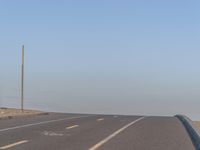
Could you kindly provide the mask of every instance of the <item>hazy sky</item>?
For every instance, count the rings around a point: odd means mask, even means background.
[[[25,45],[25,107],[52,111],[56,111],[88,113],[106,113],[129,114],[134,115],[138,114],[155,115],[164,115],[185,114],[195,119],[200,119],[200,20],[199,16],[200,12],[200,0],[140,0],[136,1],[132,0],[128,1],[124,0],[102,0],[98,1],[92,0],[75,0],[71,1],[65,0],[44,1],[38,0],[31,1],[19,0],[0,0],[0,100],[0,106],[19,107],[20,97],[20,68],[21,46]]]

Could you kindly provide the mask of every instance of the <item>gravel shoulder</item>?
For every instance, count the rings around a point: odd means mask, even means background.
[[[3,119],[10,119],[18,117],[32,116],[39,115],[47,114],[48,113],[36,110],[24,110],[23,113],[20,109],[10,108],[0,108],[0,120]]]

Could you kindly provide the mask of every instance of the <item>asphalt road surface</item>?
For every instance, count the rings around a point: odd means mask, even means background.
[[[20,118],[5,120],[0,120],[0,150],[6,149],[17,150],[195,150],[191,140],[182,124],[177,118],[171,117],[157,117],[135,116],[106,115],[93,115],[71,114],[50,113],[49,115],[44,115],[32,117]]]

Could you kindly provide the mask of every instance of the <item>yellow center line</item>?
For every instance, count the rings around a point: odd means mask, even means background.
[[[66,127],[66,129],[70,129],[75,128],[80,126],[78,125],[74,125],[72,126]]]
[[[104,119],[105,118],[101,118],[97,119],[97,121],[103,121]]]
[[[24,140],[11,144],[4,146],[0,147],[1,150],[8,149],[15,146],[26,143],[29,141],[27,140]]]

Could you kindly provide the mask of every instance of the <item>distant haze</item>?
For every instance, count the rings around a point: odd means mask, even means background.
[[[50,111],[85,113],[121,114],[138,115],[168,115],[183,114],[187,115],[193,119],[200,119],[200,43],[200,21],[199,17],[200,11],[200,1],[176,1],[172,0],[164,1],[155,0],[151,1],[118,1],[114,0],[90,1],[38,1],[40,0],[30,1],[21,0],[19,1],[0,1],[0,71],[0,106],[16,107],[20,107],[20,70],[21,46],[25,44],[25,107],[28,108]]]

